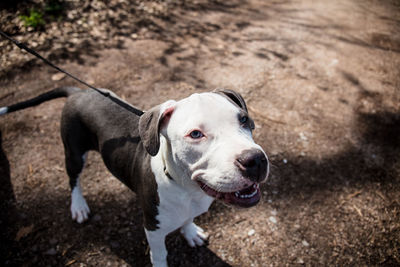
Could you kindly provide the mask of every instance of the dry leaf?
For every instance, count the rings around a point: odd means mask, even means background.
[[[66,76],[66,74],[62,73],[57,73],[53,75],[52,75],[51,79],[54,81],[59,81],[65,78]]]
[[[30,234],[32,231],[34,227],[33,223],[32,225],[20,228],[16,235],[15,241],[19,241],[24,237]]]
[[[75,258],[74,260],[72,260],[65,264],[65,266],[67,266],[71,265],[76,262]]]

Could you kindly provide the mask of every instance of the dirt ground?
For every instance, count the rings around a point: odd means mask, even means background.
[[[109,88],[139,108],[145,109],[169,99],[179,99],[193,93],[224,87],[238,90],[245,98],[256,124],[254,138],[267,152],[273,165],[271,177],[262,187],[263,199],[257,206],[249,209],[232,208],[216,202],[208,212],[196,220],[210,235],[208,246],[191,249],[177,232],[167,238],[169,266],[400,266],[400,1],[358,0],[316,1],[312,0],[276,1],[251,0],[215,1],[202,0],[174,6],[167,17],[153,17],[146,27],[136,25],[134,34],[119,35],[117,45],[74,52],[74,57],[57,61],[61,66],[98,87]],[[105,168],[98,154],[91,152],[82,179],[84,193],[92,213],[90,220],[81,225],[72,221],[69,210],[70,201],[68,181],[64,166],[63,151],[59,130],[61,110],[65,99],[58,99],[31,109],[0,117],[1,145],[0,154],[1,256],[2,266],[150,266],[149,253],[142,225],[142,216],[134,194],[118,182]],[[13,69],[0,77],[0,106],[11,104],[61,85],[80,85],[67,78],[59,79],[51,68],[37,63]]]

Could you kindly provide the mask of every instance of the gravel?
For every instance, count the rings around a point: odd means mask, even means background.
[[[63,7],[56,17],[47,16],[45,12],[46,1],[38,0],[27,3],[25,2],[20,3],[17,1],[0,9],[0,24],[4,25],[1,29],[18,41],[24,43],[37,51],[46,58],[56,61],[65,60],[79,60],[80,53],[93,54],[98,49],[122,46],[122,38],[127,37],[135,39],[149,38],[158,32],[157,20],[167,19],[171,14],[171,10],[184,1],[148,1],[126,0],[112,0],[108,1],[90,0],[81,1],[67,0],[61,1]],[[10,74],[13,70],[34,64],[38,62],[34,57],[23,51],[6,39],[0,38],[0,77]],[[37,29],[25,25],[20,16],[28,14],[31,9],[38,10],[44,14],[45,24]]]

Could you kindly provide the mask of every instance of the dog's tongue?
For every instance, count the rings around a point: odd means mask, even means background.
[[[254,184],[246,188],[239,191],[226,193],[222,192],[218,192],[214,190],[205,184],[200,182],[199,183],[204,192],[211,196],[228,204],[243,207],[250,207],[256,205],[260,201],[261,195],[259,187],[257,183]]]

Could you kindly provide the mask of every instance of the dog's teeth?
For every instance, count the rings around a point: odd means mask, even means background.
[[[257,194],[257,190],[254,191],[250,194],[246,195],[248,194],[244,195],[239,195],[240,198],[245,199],[251,198],[255,196]]]
[[[252,193],[248,194],[240,194],[240,191],[236,191],[235,194],[236,197],[239,198],[244,199],[248,199],[253,197],[257,194],[258,190],[258,184],[255,184],[252,186],[253,188],[254,189]]]

